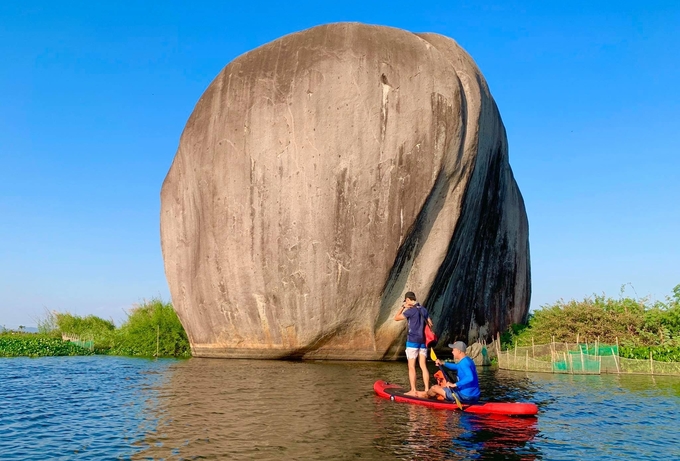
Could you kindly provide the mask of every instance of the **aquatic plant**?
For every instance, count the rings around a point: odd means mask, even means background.
[[[43,334],[28,333],[4,330],[0,335],[0,357],[11,357],[26,356],[30,357],[53,356],[63,356],[92,355],[93,352],[69,342]]]

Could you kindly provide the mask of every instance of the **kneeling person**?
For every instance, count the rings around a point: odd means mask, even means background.
[[[453,383],[446,381],[441,385],[434,385],[426,392],[427,397],[434,397],[438,395],[442,396],[448,401],[456,401],[451,393],[455,392],[461,402],[469,403],[473,403],[478,401],[480,393],[478,377],[476,367],[473,360],[466,355],[466,345],[463,341],[459,341],[448,345],[452,350],[453,359],[458,363],[436,361],[437,366],[443,366],[457,372],[457,382]]]

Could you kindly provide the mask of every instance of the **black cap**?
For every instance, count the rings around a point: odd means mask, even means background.
[[[404,299],[410,299],[414,301],[416,301],[416,294],[410,291],[406,293]]]

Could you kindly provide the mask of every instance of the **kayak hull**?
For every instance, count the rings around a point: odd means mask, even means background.
[[[422,405],[432,408],[452,410],[459,410],[455,402],[451,402],[433,399],[426,399],[404,395],[406,390],[401,386],[396,384],[386,382],[382,380],[379,380],[374,383],[374,391],[380,397],[402,403],[408,403]],[[526,402],[481,402],[473,404],[463,404],[463,411],[468,413],[485,414],[493,414],[511,416],[535,416],[538,412],[538,408],[534,403]]]

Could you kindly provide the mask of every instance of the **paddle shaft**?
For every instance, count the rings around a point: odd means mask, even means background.
[[[445,379],[449,382],[453,382],[453,381],[449,379],[449,375],[445,369],[442,365],[438,365],[439,370],[441,371]],[[438,359],[434,351],[431,347],[430,352],[430,357],[435,363]]]
[[[463,407],[458,397],[453,389],[452,388],[451,393],[458,407],[459,407],[462,411]],[[450,380],[448,375],[445,369],[442,365],[438,365],[439,370],[441,371],[443,375],[445,380],[448,382],[454,382]],[[434,351],[431,347],[430,351],[430,355],[432,360],[436,362],[437,361],[437,357]]]

